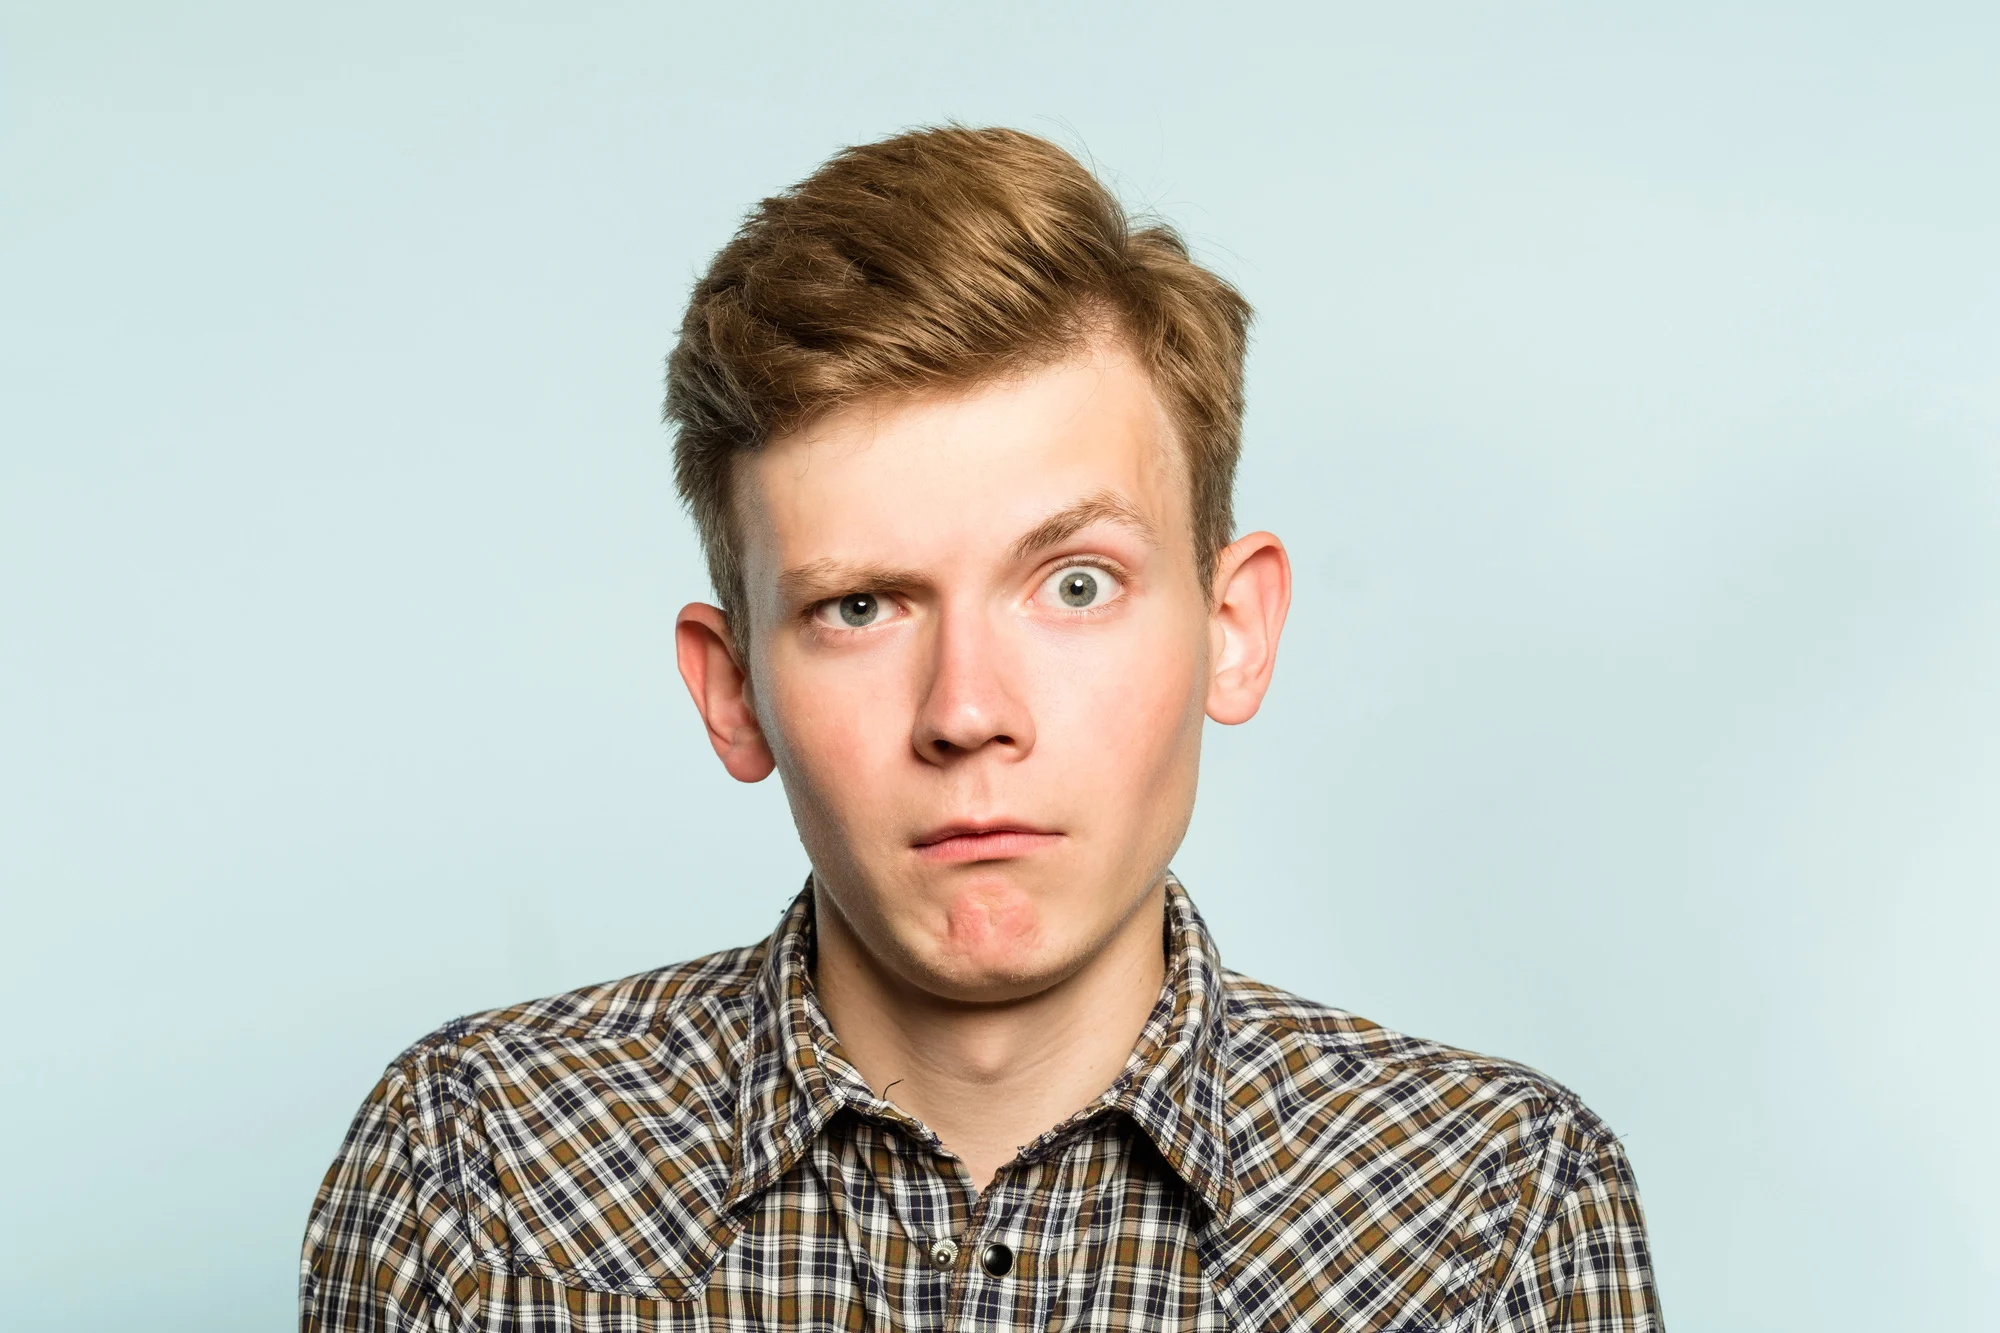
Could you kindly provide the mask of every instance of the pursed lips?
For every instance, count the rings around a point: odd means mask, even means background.
[[[921,836],[913,843],[913,849],[923,859],[936,863],[961,863],[1016,858],[1047,848],[1059,840],[1062,834],[1011,820],[945,825]]]

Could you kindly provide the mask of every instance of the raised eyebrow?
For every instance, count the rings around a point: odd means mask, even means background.
[[[855,564],[832,559],[821,559],[782,571],[776,581],[781,601],[788,606],[815,605],[835,596],[856,592],[908,592],[920,586],[924,580],[912,571],[883,566]]]
[[[1130,529],[1150,545],[1159,545],[1156,527],[1126,499],[1112,490],[1104,489],[1096,492],[1048,517],[1017,539],[1012,550],[1016,561],[1028,559],[1052,546],[1061,543],[1085,528],[1100,522],[1111,522]]]

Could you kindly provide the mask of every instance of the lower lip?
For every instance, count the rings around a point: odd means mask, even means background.
[[[1057,842],[1061,835],[1018,831],[995,831],[997,832],[958,835],[932,843],[920,845],[915,848],[919,856],[932,863],[953,864],[1016,858],[1047,848]]]

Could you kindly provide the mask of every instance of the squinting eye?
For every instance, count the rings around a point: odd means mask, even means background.
[[[1072,566],[1062,570],[1052,577],[1045,586],[1054,593],[1055,602],[1070,609],[1086,609],[1115,597],[1121,589],[1116,579],[1103,569],[1089,566]]]
[[[810,610],[810,620],[831,630],[864,629],[886,626],[908,615],[907,608],[896,598],[870,592],[853,592],[817,603]]]

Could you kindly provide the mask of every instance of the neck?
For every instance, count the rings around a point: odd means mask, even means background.
[[[929,1126],[964,1164],[976,1190],[982,1190],[1020,1148],[1097,1098],[1123,1070],[1157,998],[1165,977],[1162,937],[1166,896],[1163,880],[1079,970],[1048,988],[1018,999],[986,1003],[945,1000],[891,973],[867,952],[851,927],[823,894],[818,900],[815,988],[844,1053],[875,1092]]]

